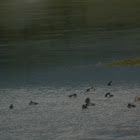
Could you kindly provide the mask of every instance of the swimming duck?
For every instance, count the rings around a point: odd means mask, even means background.
[[[90,99],[88,97],[85,101],[86,104],[90,103]]]
[[[86,103],[85,105],[84,103],[82,106],[83,109],[86,109],[87,107]]]
[[[14,107],[12,103],[9,107],[11,109],[15,108]]]
[[[91,88],[87,89],[88,92],[92,92],[96,90],[93,88],[93,85]]]
[[[31,105],[37,105],[38,103],[32,101],[28,104]]]
[[[85,100],[86,106],[94,106],[95,104],[90,102],[90,98],[88,98]]]
[[[106,93],[105,96],[105,97],[109,98],[114,96],[109,93]]]
[[[72,94],[74,95],[69,95],[69,97],[73,97],[73,98],[77,97],[77,94]]]
[[[113,84],[111,80],[108,84],[108,86],[111,86]]]
[[[140,101],[140,98],[136,96],[134,99],[135,102]]]
[[[133,108],[137,106],[134,105],[129,103],[127,106],[129,108]]]

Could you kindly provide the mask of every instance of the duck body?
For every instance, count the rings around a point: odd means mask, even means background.
[[[15,108],[14,107],[12,103],[9,107],[11,109]]]
[[[85,100],[86,106],[94,106],[95,104],[90,102],[90,98],[88,98]]]
[[[90,99],[88,97],[85,101],[86,104],[90,103]]]
[[[38,103],[32,101],[28,104],[31,105],[37,105]]]
[[[86,106],[94,106],[96,104],[92,103],[87,103]]]
[[[127,106],[129,108],[133,108],[137,106],[134,105],[129,103]]]
[[[96,90],[92,87],[88,89],[87,88],[87,92],[92,92]]]
[[[105,96],[106,98],[110,98],[114,96],[109,93],[106,93]]]
[[[113,84],[111,80],[108,84],[108,86],[111,86]]]
[[[134,99],[135,103],[136,102],[140,101],[140,98],[136,96]]]
[[[76,98],[77,96],[77,94],[72,94],[74,95],[69,95],[69,97]]]
[[[82,106],[83,109],[86,109],[87,107],[86,103],[85,105],[84,103]]]

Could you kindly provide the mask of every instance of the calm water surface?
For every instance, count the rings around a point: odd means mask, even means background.
[[[0,22],[0,99],[0,139],[7,140],[140,140],[140,110],[140,102],[134,103],[134,96],[140,96],[140,66],[116,67],[109,67],[105,64],[109,61],[140,57],[140,31],[139,0],[129,1],[115,1],[108,0],[105,2],[101,0],[97,1],[73,0],[69,1],[60,1],[30,0],[26,1],[14,0],[14,2],[7,0],[0,2],[0,14],[2,18]],[[82,106],[88,96],[95,105],[82,111]],[[92,86],[94,86],[96,92],[86,92],[86,89]],[[114,95],[113,98],[104,98],[107,91]],[[36,106],[28,106],[31,100],[40,103]],[[127,108],[128,103],[132,103],[137,106],[131,109]],[[69,95],[76,93],[78,96],[74,99],[69,98]],[[113,85],[108,88],[107,83],[112,79]],[[14,104],[15,108],[12,110],[9,109],[10,104]]]

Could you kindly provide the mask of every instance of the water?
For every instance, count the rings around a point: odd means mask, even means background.
[[[123,140],[133,139],[138,140],[140,136],[139,133],[139,122],[140,124],[139,115],[139,108],[140,104],[136,103],[137,108],[129,109],[126,107],[129,102],[133,103],[133,98],[138,94],[140,89],[139,84],[135,83],[125,83],[125,85],[123,80],[119,83],[116,82],[113,87],[107,87],[105,82],[94,82],[96,89],[95,93],[86,93],[85,90],[88,86],[94,83],[92,81],[79,81],[77,82],[73,82],[56,83],[53,85],[39,86],[35,87],[9,88],[1,88],[1,104],[0,119],[1,128],[0,135],[1,139],[59,139],[66,139],[71,140],[76,139],[80,140],[87,139],[125,139]],[[87,97],[89,97],[96,105],[83,111],[81,107]],[[36,106],[29,106],[28,104],[31,99],[40,103]],[[106,92],[111,92],[114,96],[113,98],[107,99],[104,96]],[[75,93],[79,96],[75,99],[69,99],[68,95]],[[16,107],[12,110],[9,110],[9,103],[13,103]]]
[[[92,2],[88,1],[58,1],[30,0],[10,2],[9,0],[0,2],[0,15],[4,18],[0,22],[0,77],[0,139],[7,140],[89,140],[140,140],[140,110],[139,112],[140,102],[134,103],[134,96],[140,97],[139,91],[140,89],[140,66],[114,67],[109,67],[105,64],[111,61],[139,57],[140,51],[139,0],[123,2],[119,1],[96,1]],[[83,110],[82,106],[88,96],[95,105]],[[94,86],[96,92],[86,92],[86,89],[92,86]],[[108,92],[115,96],[108,99],[103,96]],[[40,103],[35,106],[28,106],[31,100]],[[128,103],[133,103],[137,106],[131,109],[127,108]],[[69,95],[75,93],[79,96],[74,99],[69,98]],[[113,85],[108,88],[107,83],[112,79]],[[15,108],[11,110],[9,108],[10,104],[14,104]]]

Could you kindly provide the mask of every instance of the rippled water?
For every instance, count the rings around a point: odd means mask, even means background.
[[[1,139],[56,139],[60,140],[65,139],[72,140],[79,139],[77,140],[102,139],[122,139],[126,140],[131,139],[138,140],[140,136],[139,134],[140,128],[139,111],[140,103],[135,103],[137,108],[128,109],[126,105],[130,102],[132,103],[135,96],[139,95],[140,88],[138,83],[124,83],[124,81],[120,81],[115,83],[112,87],[108,87],[105,82],[101,81],[95,81],[97,82],[89,81],[79,81],[77,82],[72,82],[56,83],[52,85],[40,86],[35,87],[9,88],[1,88],[0,93],[1,91],[0,97],[1,101],[0,104],[1,108],[0,113],[0,122],[1,128],[0,135]],[[82,105],[88,96],[92,102],[96,104],[95,106],[88,107],[88,109],[82,110]],[[93,84],[96,89],[94,93],[85,92],[86,88]],[[104,96],[106,92],[111,92],[115,97],[107,99]],[[39,103],[37,106],[29,106],[30,99]],[[79,96],[74,99],[69,98],[68,95],[75,93]],[[14,104],[15,108],[12,110],[8,109],[10,103]]]
[[[12,1],[7,0],[0,2],[0,14],[3,20],[0,20],[0,109],[0,139],[7,140],[85,140],[140,140],[140,110],[139,112],[140,102],[134,103],[134,96],[140,97],[140,66],[115,67],[109,67],[105,64],[109,61],[140,57],[140,31],[139,0],[129,1],[109,0],[105,1],[90,1],[80,0],[64,1],[26,0],[22,1],[18,0]],[[83,110],[82,106],[88,96],[95,105]],[[107,91],[114,95],[112,98],[104,98]],[[95,88],[95,92],[86,92],[86,89],[92,86]],[[28,106],[31,100],[40,103],[35,106]],[[128,103],[132,103],[137,106],[131,109],[127,108]],[[75,93],[79,96],[73,100],[68,96]],[[106,84],[112,79],[113,85],[110,87]],[[14,105],[15,109],[9,109],[10,104]]]

